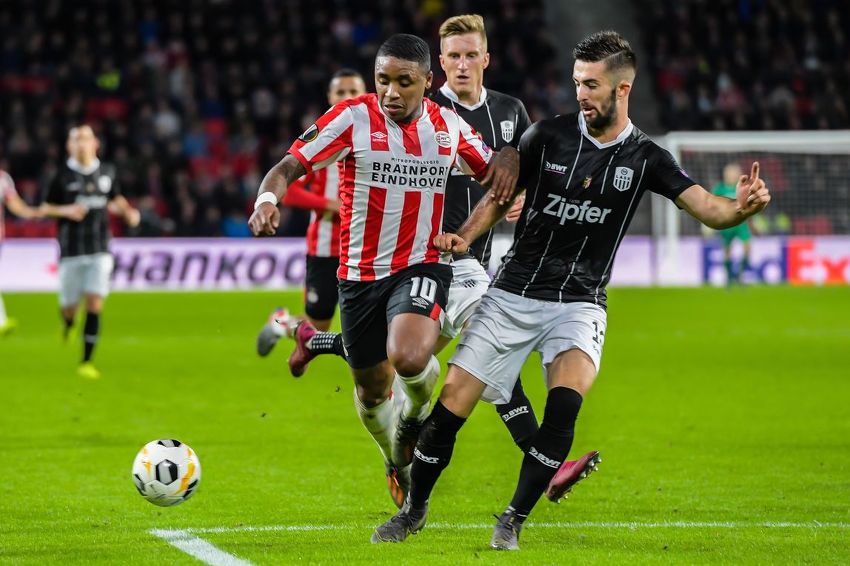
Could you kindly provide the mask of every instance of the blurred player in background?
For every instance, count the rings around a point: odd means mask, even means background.
[[[300,136],[283,159],[264,178],[250,223],[254,235],[274,235],[279,222],[278,204],[288,185],[304,174],[343,160],[340,266],[338,270],[342,336],[348,362],[355,380],[355,405],[360,419],[382,451],[395,504],[402,505],[404,485],[393,491],[391,483],[403,483],[392,455],[392,443],[398,419],[414,418],[426,411],[441,367],[433,354],[444,315],[452,268],[441,261],[432,239],[440,232],[447,175],[456,166],[505,190],[514,184],[519,155],[512,149],[494,154],[456,114],[423,97],[432,80],[429,47],[421,38],[404,33],[391,36],[379,49],[375,61],[376,92],[337,104]],[[396,372],[402,389],[411,403],[398,413],[389,399]],[[317,332],[306,322],[295,329],[299,349],[312,341]]]
[[[0,248],[2,248],[3,240],[5,236],[4,227],[4,209],[6,208],[18,217],[25,219],[37,218],[41,216],[40,211],[27,205],[21,198],[16,191],[14,183],[10,175],[5,171],[0,168]],[[6,336],[16,328],[18,323],[15,319],[7,316],[4,303],[0,294],[0,337]]]
[[[101,375],[91,362],[100,333],[100,317],[105,299],[108,295],[114,262],[109,250],[109,232],[108,211],[121,216],[128,226],[136,227],[141,216],[120,193],[114,166],[101,162],[97,157],[99,142],[92,128],[85,124],[70,129],[66,146],[69,157],[49,184],[41,208],[44,214],[58,219],[60,305],[66,341],[73,324],[80,303],[84,298],[86,314],[83,330],[83,354],[77,375],[90,379],[99,379]]]
[[[321,331],[329,330],[338,301],[338,284],[336,273],[339,266],[340,225],[338,188],[339,182],[339,165],[334,165],[315,171],[297,180],[288,187],[282,204],[311,210],[311,220],[306,237],[307,247],[304,298],[304,310],[306,318],[312,326]],[[359,72],[349,69],[342,69],[334,74],[328,86],[327,98],[331,107],[342,101],[366,94],[365,82]],[[279,306],[271,315],[257,337],[257,353],[261,356],[268,355],[279,339],[289,333],[289,313]],[[340,338],[338,342],[338,354],[343,355]]]
[[[742,283],[742,276],[749,267],[752,233],[748,222],[743,222],[735,226],[720,230],[719,234],[723,242],[724,254],[724,263],[727,276],[727,285]],[[734,162],[726,165],[723,170],[723,181],[715,185],[712,189],[713,195],[734,199],[736,195],[736,186],[742,177],[742,171],[740,166]],[[739,263],[735,267],[732,256],[732,247],[735,239],[741,240],[743,248],[743,254]]]
[[[643,194],[648,190],[664,195],[706,225],[716,229],[735,226],[765,207],[771,198],[754,162],[751,174],[739,180],[735,200],[714,196],[689,178],[670,155],[637,129],[628,118],[628,98],[636,73],[636,58],[627,41],[614,31],[591,34],[576,46],[573,78],[581,111],[534,123],[520,141],[520,174],[517,190],[528,190],[512,247],[462,337],[450,364],[445,384],[416,444],[409,494],[400,512],[373,532],[372,542],[400,542],[424,527],[433,487],[450,461],[457,434],[480,399],[495,402],[509,400],[517,373],[533,350],[540,354],[548,390],[542,423],[524,456],[513,497],[494,528],[490,547],[501,550],[516,550],[522,525],[542,494],[556,501],[580,478],[581,465],[564,466],[572,444],[579,410],[599,371],[606,330],[606,290],[617,249]],[[442,234],[435,239],[438,249],[460,254],[508,211],[517,191],[499,192],[493,187],[456,234]],[[593,452],[586,463],[595,466]]]

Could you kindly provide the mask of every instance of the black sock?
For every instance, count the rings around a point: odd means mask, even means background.
[[[88,312],[86,317],[84,329],[84,349],[83,362],[88,362],[91,360],[94,349],[99,337],[100,325],[100,317],[99,313]]]
[[[424,423],[414,450],[414,456],[411,471],[411,487],[409,493],[410,506],[415,509],[421,509],[426,506],[433,488],[442,472],[449,464],[458,431],[467,420],[453,414],[437,400],[431,413]]]
[[[307,347],[314,355],[329,354],[335,354],[342,357],[346,357],[341,334],[330,332],[318,331],[308,340]]]
[[[539,428],[532,406],[523,389],[520,378],[518,378],[512,393],[509,403],[502,405],[496,405],[497,410],[517,446],[525,453],[529,447]]]
[[[554,387],[548,394],[543,420],[539,430],[523,460],[517,487],[510,505],[521,515],[528,515],[568,454],[572,444],[576,419],[582,403],[582,396],[575,390],[564,387]]]

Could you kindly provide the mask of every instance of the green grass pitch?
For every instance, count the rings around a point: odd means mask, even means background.
[[[513,492],[521,456],[491,407],[481,403],[460,435],[453,461],[433,494],[429,527],[402,545],[370,545],[370,531],[395,511],[386,493],[379,453],[352,411],[352,382],[341,359],[314,360],[305,377],[293,380],[284,365],[291,346],[282,343],[266,360],[254,355],[254,336],[273,306],[282,303],[297,312],[301,293],[233,293],[115,294],[108,299],[96,361],[105,378],[91,383],[74,375],[81,346],[61,344],[54,295],[5,294],[6,310],[22,323],[16,332],[0,341],[0,465],[0,562],[20,564],[193,564],[197,560],[149,531],[156,529],[197,529],[183,541],[255,564],[376,564],[849,563],[850,552],[850,288],[799,289],[754,287],[738,289],[612,289],[602,371],[580,414],[573,455],[596,447],[604,455],[600,469],[559,506],[541,500],[522,534],[520,553],[497,553],[488,549],[493,513],[500,513]],[[197,451],[204,469],[200,489],[193,499],[175,508],[160,509],[139,498],[129,477],[132,460],[143,443],[161,437],[181,438]],[[522,378],[540,417],[545,393],[536,356],[526,365]]]

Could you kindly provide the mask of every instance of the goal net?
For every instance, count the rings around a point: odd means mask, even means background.
[[[675,132],[655,140],[669,150],[692,179],[709,190],[722,181],[724,166],[737,164],[746,175],[753,161],[760,161],[760,174],[771,191],[772,199],[769,208],[749,221],[755,241],[762,239],[773,240],[798,236],[825,237],[850,235],[850,131],[780,131],[776,132]],[[664,199],[654,195],[652,206],[652,230],[656,246],[656,282],[671,284],[681,283],[679,274],[684,242],[698,238],[710,241],[717,238],[714,233]],[[710,278],[710,282],[721,283],[719,279]]]

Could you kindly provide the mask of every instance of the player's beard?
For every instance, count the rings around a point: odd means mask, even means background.
[[[588,128],[590,129],[599,131],[604,130],[616,121],[617,116],[616,99],[616,89],[612,89],[610,97],[606,108],[601,108],[597,109],[596,116],[592,120],[587,122]]]

